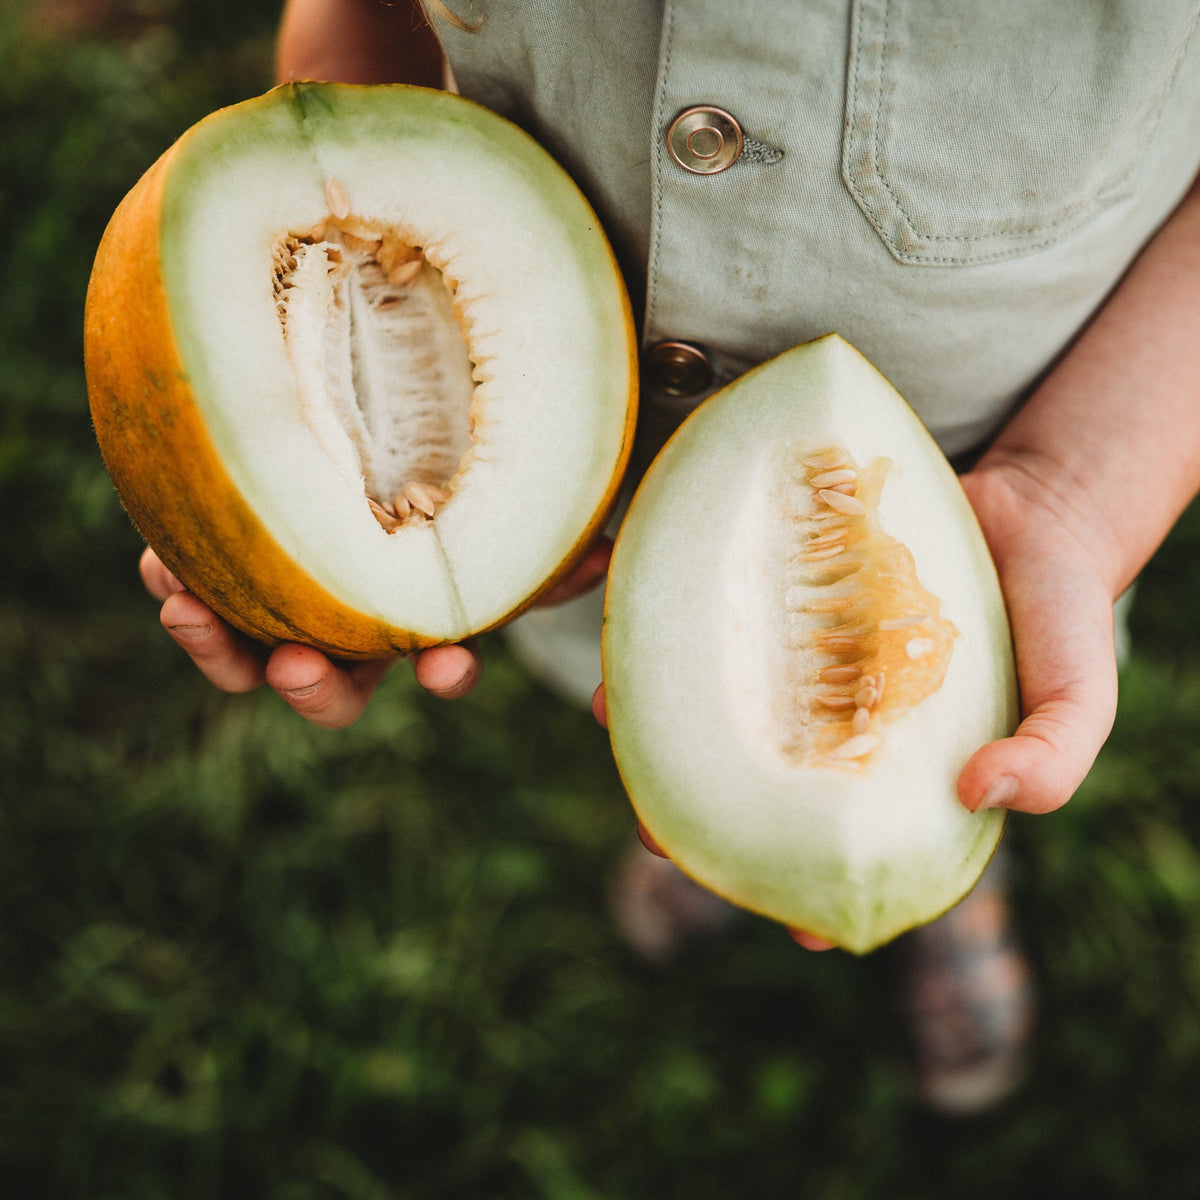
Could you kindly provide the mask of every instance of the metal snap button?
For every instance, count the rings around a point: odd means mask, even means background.
[[[663,341],[651,347],[646,354],[646,369],[649,382],[660,391],[671,396],[689,396],[697,394],[709,387],[713,380],[713,369],[709,359],[703,348],[690,343],[678,341]]]
[[[695,106],[683,111],[674,119],[667,132],[667,148],[674,161],[689,172],[699,174],[714,174],[725,170],[735,162],[742,152],[743,136],[739,123],[729,112],[712,106]]]

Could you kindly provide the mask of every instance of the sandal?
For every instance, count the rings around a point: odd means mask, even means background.
[[[946,1115],[961,1116],[982,1112],[999,1104],[1019,1086],[1026,1071],[1026,1050],[1036,1020],[1032,969],[1016,944],[1005,886],[1006,862],[998,855],[972,892],[944,916],[906,936],[904,947],[908,955],[905,1005],[913,1048],[920,1096],[930,1107]]]
[[[622,936],[640,957],[651,963],[664,963],[689,944],[712,937],[726,929],[738,910],[689,878],[669,860],[652,854],[639,840],[629,847],[618,863],[609,882],[608,901],[611,914]]]

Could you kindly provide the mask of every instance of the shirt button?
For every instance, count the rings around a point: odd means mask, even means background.
[[[670,396],[692,396],[704,391],[713,382],[713,368],[703,348],[690,343],[678,341],[664,341],[653,346],[646,354],[646,366],[649,382],[660,391]]]
[[[735,163],[742,151],[743,141],[742,131],[737,121],[730,113],[712,106],[696,106],[683,111],[674,119],[667,132],[667,148],[674,161],[689,172],[699,174],[714,174],[725,170]]]

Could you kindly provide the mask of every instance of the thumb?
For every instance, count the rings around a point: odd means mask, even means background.
[[[960,775],[958,789],[961,802],[972,811],[985,807],[1004,807],[1033,814],[1051,811],[1065,804],[1085,778],[1110,731],[1116,712],[1117,684],[1111,595],[1094,574],[1076,562],[1077,570],[1065,569],[1063,559],[1052,562],[1018,559],[1000,566],[1012,626],[1024,717],[1013,736],[985,745],[970,758]]]

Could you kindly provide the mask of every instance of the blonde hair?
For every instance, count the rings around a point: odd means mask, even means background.
[[[465,32],[476,32],[482,23],[481,19],[470,21],[459,16],[442,0],[418,0],[426,19],[432,27],[436,28],[434,17],[439,18]],[[468,9],[472,5],[469,0]]]

